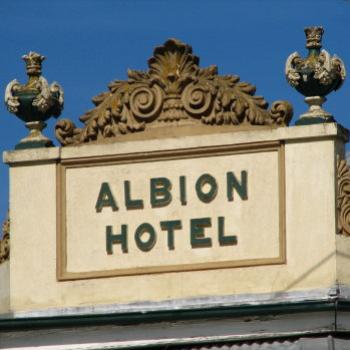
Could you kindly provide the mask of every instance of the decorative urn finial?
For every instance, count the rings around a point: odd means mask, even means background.
[[[322,36],[324,32],[323,27],[306,27],[304,31],[306,35],[306,48],[309,50],[307,58],[301,58],[297,52],[292,53],[287,59],[285,68],[285,72],[288,83],[305,97],[305,102],[309,105],[309,109],[306,113],[302,114],[296,124],[299,125],[320,123],[329,122],[334,122],[335,120],[331,114],[322,109],[322,104],[327,101],[325,96],[334,90],[338,90],[344,81],[346,76],[346,71],[343,61],[335,55],[332,58],[326,50],[321,50],[322,44]]]
[[[28,82],[24,85],[20,84],[17,80],[13,80],[7,85],[5,93],[5,103],[9,112],[14,114],[26,123],[26,126],[30,131],[29,135],[20,141],[15,148],[19,149],[43,147],[48,147],[53,146],[53,142],[40,132],[46,127],[46,122],[51,116],[58,117],[63,109],[63,91],[59,84],[54,81],[50,86],[46,79],[41,74],[42,63],[45,57],[35,52],[30,52],[22,57],[26,64],[26,72],[28,76]]]

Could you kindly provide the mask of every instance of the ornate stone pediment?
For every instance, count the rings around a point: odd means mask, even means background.
[[[256,87],[248,83],[241,82],[239,77],[234,75],[222,76],[218,75],[216,65],[205,68],[199,68],[199,58],[192,54],[192,47],[175,39],[170,39],[162,46],[155,48],[153,57],[148,60],[149,71],[128,70],[128,81],[116,80],[109,84],[109,91],[100,94],[92,99],[96,107],[79,118],[85,125],[81,128],[76,128],[72,121],[65,119],[59,121],[56,126],[56,136],[62,145],[68,145],[94,141],[142,131],[150,128],[201,124],[206,125],[210,128],[220,125],[254,125],[287,126],[292,117],[292,107],[288,102],[282,101],[274,102],[268,111],[268,104],[262,96],[255,96]]]

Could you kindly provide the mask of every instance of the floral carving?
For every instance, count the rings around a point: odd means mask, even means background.
[[[0,239],[0,264],[4,262],[9,259],[10,253],[10,221],[8,216],[3,223],[2,231],[3,235],[2,239]]]
[[[337,177],[338,191],[337,200],[338,222],[338,234],[350,235],[350,169],[345,159],[337,159]]]
[[[109,86],[109,91],[96,96],[92,100],[96,107],[79,118],[85,125],[81,128],[76,128],[73,122],[69,120],[60,120],[56,126],[56,136],[62,145],[77,144],[144,130],[149,123],[183,123],[190,124],[201,123],[211,125],[236,125],[244,123],[251,125],[264,125],[287,126],[292,116],[292,106],[287,102],[281,101],[275,102],[268,111],[268,103],[260,96],[255,96],[255,87],[249,83],[241,82],[238,76],[219,76],[215,65],[205,68],[199,68],[199,58],[193,54],[190,46],[175,39],[170,39],[162,46],[155,48],[153,57],[148,60],[149,71],[128,70],[128,81],[113,81]]]

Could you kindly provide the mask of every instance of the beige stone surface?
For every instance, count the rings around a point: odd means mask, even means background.
[[[28,156],[26,165],[10,167],[11,246],[11,293],[10,298],[12,311],[21,311],[60,307],[151,301],[207,296],[220,296],[253,293],[268,293],[326,288],[333,286],[337,280],[336,243],[335,171],[336,151],[341,140],[338,128],[334,124],[285,128],[280,129],[231,133],[216,135],[188,136],[184,138],[118,143],[107,145],[96,145],[66,148],[61,150],[61,160],[74,163],[72,158],[119,154],[134,152],[155,152],[161,150],[172,150],[223,144],[223,145],[278,140],[285,140],[286,220],[286,244],[287,258],[284,264],[197,271],[178,272],[69,281],[56,281],[56,191],[57,187],[56,166],[47,155],[47,164],[44,155],[39,164],[37,157],[32,167]],[[274,222],[276,215],[275,196],[271,196],[271,203],[261,200],[252,198],[248,199],[254,203],[248,220],[255,226],[258,219],[256,209],[261,209]],[[274,180],[276,163],[273,159],[266,159],[266,164],[260,164],[256,161],[248,165],[262,170],[261,178],[254,178],[254,186],[263,183],[273,187],[273,182],[265,178],[265,170]],[[88,257],[81,257],[81,250],[76,261],[70,260],[70,268],[79,269],[90,268],[102,262],[91,262]],[[83,170],[73,170],[69,186],[79,186],[79,176],[85,181]],[[12,166],[22,158],[12,151],[11,156],[7,153],[3,158]],[[92,169],[92,177],[100,182],[104,175],[114,176],[101,166],[101,174]],[[160,165],[153,168],[150,164],[147,173],[153,174],[164,171]],[[93,201],[97,194],[87,191],[87,203]],[[79,217],[72,215],[67,224],[75,226]],[[262,250],[266,248],[268,254],[276,252],[263,241]],[[253,250],[252,254],[256,254],[256,242],[252,242]],[[204,164],[194,163],[202,172]],[[238,167],[246,161],[243,156],[238,163]],[[178,165],[180,169],[186,162],[179,161]],[[348,278],[343,270],[344,282]],[[87,241],[91,239],[87,231]],[[137,171],[136,163],[132,170]],[[91,224],[89,216],[87,223]]]
[[[349,267],[350,255],[350,237],[342,235],[337,235],[336,240],[337,248],[336,246],[337,268],[337,281],[340,285],[348,287],[350,286],[350,271]]]
[[[1,264],[0,265],[0,314],[3,313],[8,313],[10,310],[10,270],[9,261],[7,261]]]
[[[55,147],[50,148],[34,148],[29,150],[23,149],[24,150],[7,151],[3,153],[3,159],[5,163],[13,164],[16,163],[23,163],[28,162],[32,163],[36,161],[40,162],[43,161],[47,162],[47,161],[51,160],[53,161],[59,158],[60,154],[60,149]]]
[[[264,260],[279,257],[280,243],[280,218],[279,207],[280,195],[279,184],[278,149],[271,151],[184,159],[144,162],[137,162],[129,164],[116,164],[73,167],[66,170],[66,201],[67,271],[72,272],[104,271],[157,266],[181,270],[183,265],[223,262],[251,265],[259,262],[249,262],[254,259]],[[172,185],[172,200],[167,206],[152,208],[150,200],[150,179],[164,177],[170,180]],[[205,236],[211,239],[213,245],[202,248],[192,248],[190,240],[190,220],[197,218],[210,218],[212,227],[204,229]],[[202,174],[209,174],[216,179],[218,189],[216,197],[209,203],[204,203],[197,197],[195,186],[198,179]],[[156,231],[157,242],[149,252],[144,252],[137,247],[134,237],[135,232],[142,223],[150,223]],[[234,191],[234,202],[227,199],[227,173],[234,173],[240,182],[242,170],[247,172],[247,179],[248,200],[243,200]],[[114,234],[120,234],[122,225],[127,225],[128,253],[122,253],[120,244],[115,244],[112,256],[106,253],[106,225],[112,225]],[[108,182],[119,209],[113,212],[109,206],[96,213],[95,206],[102,182]],[[160,228],[160,222],[166,220],[181,220],[182,228],[174,232],[174,250],[169,250],[167,244],[167,233]],[[237,235],[238,245],[220,246],[218,236],[218,217],[225,217],[225,235]],[[127,209],[124,200],[124,180],[130,181],[132,198],[143,199],[144,209]],[[186,185],[187,205],[181,205],[180,198],[179,177],[186,175]],[[252,212],[255,217],[251,220]],[[196,269],[191,266],[187,269]]]
[[[39,149],[35,149],[15,151],[7,151],[3,152],[3,161],[8,164],[22,163],[27,161],[38,160],[43,161],[57,159],[68,159],[86,157],[98,157],[118,154],[140,152],[148,152],[160,149],[181,149],[204,146],[219,145],[234,145],[246,143],[282,140],[304,140],[322,137],[330,137],[334,138],[345,139],[341,128],[337,125],[333,123],[328,123],[299,127],[273,128],[259,127],[238,131],[229,127],[223,127],[220,132],[215,131],[218,129],[209,129],[201,135],[187,135],[181,137],[172,135],[167,128],[165,135],[166,143],[163,139],[139,140],[133,141],[126,138],[116,140],[115,142],[91,144],[84,144],[77,146],[59,148]]]
[[[335,124],[329,123],[299,127],[277,128],[276,129],[266,128],[251,128],[244,131],[236,131],[225,128],[219,133],[212,129],[206,133],[199,135],[170,137],[166,139],[166,142],[162,139],[131,141],[124,141],[125,138],[113,143],[103,143],[99,144],[83,145],[72,147],[63,147],[61,150],[61,159],[65,159],[85,157],[96,157],[118,154],[138,152],[148,152],[160,149],[183,149],[191,147],[195,147],[215,145],[236,145],[245,143],[284,140],[303,140],[321,137],[342,137],[342,130]]]

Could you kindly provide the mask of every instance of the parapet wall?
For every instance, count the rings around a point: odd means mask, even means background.
[[[349,284],[348,276],[337,263],[337,158],[343,158],[346,135],[340,125],[326,124],[273,129],[215,133],[154,140],[143,140],[60,148],[37,149],[5,152],[4,159],[10,166],[11,249],[10,272],[11,281],[10,296],[11,311],[17,312],[72,307],[143,302],[158,302],[180,299],[250,295],[279,294],[331,289],[338,283]],[[181,184],[180,177],[186,180],[186,189]]]

